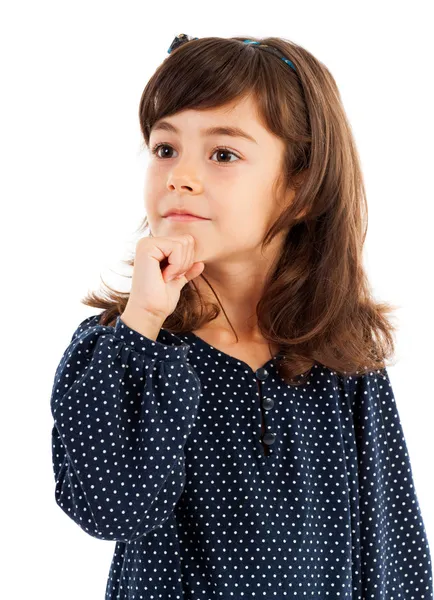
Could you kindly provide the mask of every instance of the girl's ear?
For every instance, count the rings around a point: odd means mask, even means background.
[[[298,215],[296,219],[301,221],[306,215],[307,209],[302,210]]]
[[[303,185],[304,181],[308,174],[308,168],[303,171],[293,176],[292,181],[292,185],[291,189],[287,190],[286,202],[292,203],[297,191]],[[296,218],[297,221],[301,220],[306,216],[307,208],[299,212]]]
[[[298,188],[303,184],[309,173],[309,168],[307,168],[293,176],[293,182],[295,183],[295,187]]]

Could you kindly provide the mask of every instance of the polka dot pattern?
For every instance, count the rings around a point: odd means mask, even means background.
[[[53,420],[52,449],[56,504],[89,535],[116,542],[107,582],[105,600],[267,599],[364,600],[433,600],[430,550],[414,484],[406,444],[387,369],[345,378],[318,364],[299,388],[288,385],[278,375],[275,356],[255,372],[245,362],[225,354],[192,333],[174,335],[162,328],[156,341],[146,338],[118,318],[114,327],[98,325],[99,314],[80,322],[56,370],[51,401]]]

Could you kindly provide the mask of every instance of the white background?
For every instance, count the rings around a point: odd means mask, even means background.
[[[98,289],[102,279],[120,289],[128,289],[129,280],[120,276],[136,230],[144,214],[143,191],[146,162],[138,120],[138,102],[146,82],[163,59],[174,36],[182,32],[194,36],[283,36],[305,47],[329,67],[338,84],[361,157],[369,205],[369,225],[365,248],[367,270],[376,298],[401,306],[398,312],[397,363],[389,371],[411,459],[414,480],[430,543],[434,552],[433,419],[433,184],[433,36],[428,2],[319,2],[251,3],[64,1],[3,3],[0,16],[1,75],[1,109],[2,311],[2,480],[2,597],[10,599],[102,600],[115,543],[90,538],[55,505],[51,453],[50,395],[55,369],[79,321],[99,311],[79,303],[90,289]]]

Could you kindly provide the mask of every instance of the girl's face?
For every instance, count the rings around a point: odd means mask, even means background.
[[[260,122],[253,100],[249,97],[218,109],[196,110],[186,110],[164,119],[165,125],[157,122],[151,130],[149,145],[151,151],[158,144],[162,144],[150,157],[146,176],[145,195],[145,208],[152,236],[167,236],[191,233],[196,241],[195,261],[203,261],[207,264],[226,262],[253,261],[260,256],[260,245],[267,230],[277,217],[283,207],[278,207],[272,196],[272,186],[280,171],[284,153],[284,142],[267,131]],[[177,221],[162,217],[168,210],[174,208],[184,208],[188,211],[210,219],[197,221]],[[232,131],[211,132],[205,133],[210,128],[224,128]],[[252,139],[244,138],[235,128],[242,131]]]

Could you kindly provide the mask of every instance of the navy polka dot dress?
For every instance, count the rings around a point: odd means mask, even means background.
[[[413,482],[410,461],[387,369],[353,377],[339,377],[335,372],[317,364],[301,387],[288,386],[277,374],[275,357],[255,372],[244,362],[219,351],[192,333],[174,335],[162,328],[156,342],[131,329],[118,317],[114,327],[98,325],[99,314],[80,322],[57,367],[52,393],[52,449],[56,503],[87,535],[116,542],[107,582],[105,600],[282,599],[341,600],[424,600],[433,598],[431,561],[428,541]]]

